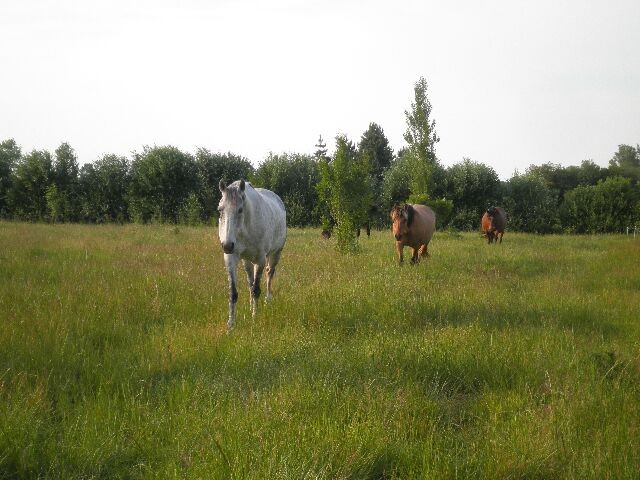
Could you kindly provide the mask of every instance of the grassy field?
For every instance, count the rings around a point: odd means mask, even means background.
[[[315,230],[291,230],[274,284],[274,304],[261,308],[255,321],[250,318],[248,290],[242,271],[236,330],[226,335],[227,285],[216,229],[161,226],[85,226],[0,223],[0,478],[232,478],[292,479],[465,478],[597,478],[640,478],[640,240],[619,236],[537,236],[506,233],[503,245],[489,246],[476,234],[435,234],[430,259],[416,267],[396,265],[391,232],[377,232],[361,241],[362,254],[342,258]]]

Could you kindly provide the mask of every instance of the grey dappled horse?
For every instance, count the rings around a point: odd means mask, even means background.
[[[235,327],[235,306],[238,296],[236,285],[236,273],[238,261],[242,259],[247,276],[251,297],[252,316],[255,317],[257,306],[257,300],[260,294],[260,284],[263,268],[267,267],[267,289],[265,301],[271,300],[271,284],[286,238],[286,210],[280,197],[273,192],[262,188],[253,188],[249,182],[238,180],[226,186],[224,181],[220,180],[219,186],[222,196],[218,209],[220,213],[219,226],[219,237],[224,254],[224,259],[229,281],[229,308],[228,329]]]

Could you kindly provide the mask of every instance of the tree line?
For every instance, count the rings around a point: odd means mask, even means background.
[[[335,153],[329,157],[326,144],[320,135],[313,153],[270,154],[255,168],[245,157],[232,153],[217,153],[201,148],[192,154],[171,146],[146,147],[129,158],[110,154],[80,166],[72,146],[64,142],[52,153],[41,149],[24,153],[13,138],[0,142],[0,218],[29,221],[103,223],[108,222],[152,222],[194,224],[215,223],[220,194],[218,180],[249,179],[254,185],[270,189],[279,194],[284,201],[290,226],[319,226],[335,232],[339,244],[346,249],[353,245],[353,231],[365,224],[380,227],[388,225],[388,212],[394,204],[406,201],[429,204],[437,212],[438,228],[477,230],[482,212],[490,205],[502,205],[508,213],[510,230],[541,233],[595,233],[620,232],[640,222],[640,146],[620,145],[605,169],[586,159],[579,165],[565,167],[549,163],[533,166],[503,182],[491,166],[467,159],[445,168],[436,156],[437,132],[427,94],[427,83],[422,77],[414,86],[414,100],[406,114],[407,128],[404,137],[408,145],[394,153],[381,126],[372,122],[356,144],[344,135],[336,137]]]

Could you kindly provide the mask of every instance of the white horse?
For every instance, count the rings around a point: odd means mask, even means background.
[[[222,196],[218,209],[220,213],[219,228],[219,238],[224,254],[224,259],[229,281],[229,307],[228,330],[234,329],[235,323],[235,305],[237,301],[236,277],[237,263],[242,259],[247,276],[251,297],[252,317],[255,317],[260,290],[260,283],[263,270],[266,264],[267,270],[267,289],[265,301],[271,300],[271,284],[286,238],[286,214],[285,207],[280,197],[273,192],[262,188],[253,188],[250,183],[240,179],[227,186],[224,181],[220,179],[219,186]]]

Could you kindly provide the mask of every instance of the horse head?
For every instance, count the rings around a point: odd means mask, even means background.
[[[228,186],[222,178],[219,183],[219,188],[222,195],[218,208],[219,215],[218,230],[220,243],[225,254],[233,254],[237,241],[237,233],[242,224],[244,205],[246,199],[245,190],[245,181],[241,180]]]
[[[392,231],[396,240],[399,241],[408,234],[413,221],[414,213],[413,207],[409,204],[406,204],[402,206],[395,205],[391,211],[392,227]]]

